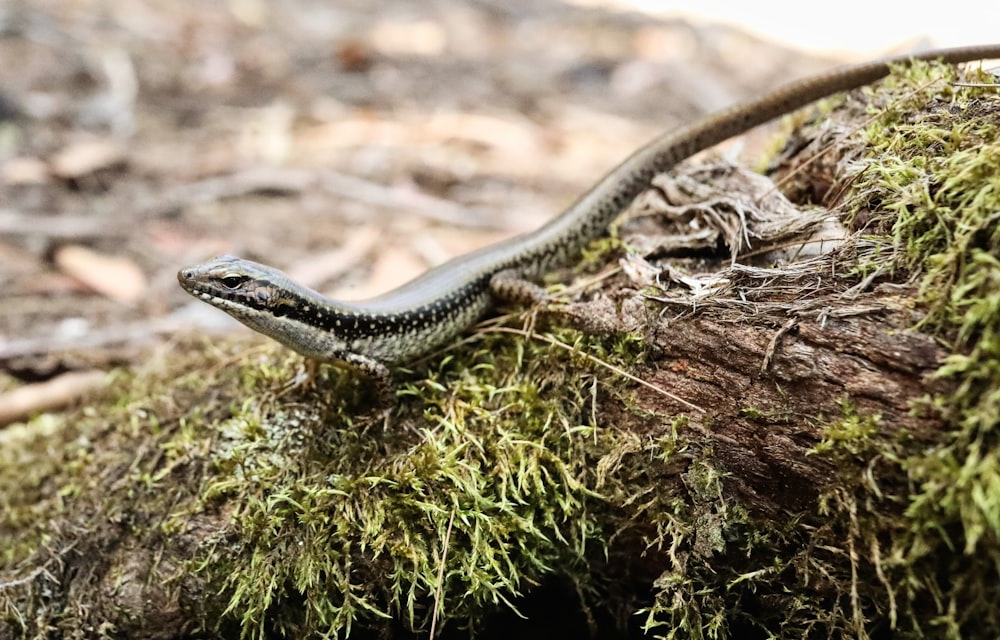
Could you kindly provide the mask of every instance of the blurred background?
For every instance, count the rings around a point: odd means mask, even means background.
[[[740,29],[772,42],[811,52],[822,52],[850,57],[876,57],[889,50],[921,44],[938,47],[990,42],[996,38],[1000,6],[992,0],[959,0],[944,7],[902,1],[874,2],[867,0],[842,0],[838,2],[792,3],[779,1],[743,2],[730,0],[569,0],[579,6],[600,6],[639,11],[663,18],[674,17],[700,22],[723,24]]]
[[[382,292],[461,252],[539,226],[651,136],[719,108],[837,63],[927,47],[985,42],[994,37],[1000,14],[995,2],[964,0],[931,10],[908,3],[762,3],[629,0],[283,0],[213,0],[187,4],[164,0],[4,0],[0,10],[0,391],[65,373],[131,363],[182,330],[228,334],[242,329],[220,312],[190,298],[175,284],[177,269],[225,252],[277,265],[305,284],[336,296],[360,298]],[[723,147],[722,153],[753,155],[759,135]]]

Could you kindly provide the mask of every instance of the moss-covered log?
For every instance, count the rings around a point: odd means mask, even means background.
[[[488,321],[462,343],[401,373],[400,406],[386,427],[367,408],[367,386],[350,372],[324,367],[313,385],[288,386],[302,361],[258,340],[215,345],[191,339],[157,355],[141,370],[117,373],[109,391],[75,412],[40,417],[0,433],[0,637],[312,637],[425,636],[509,635],[516,626],[541,637],[618,636],[687,638],[918,637],[993,638],[1000,633],[1000,445],[997,428],[1000,405],[1000,101],[994,89],[956,88],[953,70],[924,65],[898,73],[875,92],[858,92],[797,132],[770,170],[789,197],[782,196],[768,179],[725,164],[698,164],[658,182],[609,242],[598,243],[582,268],[603,272],[524,330],[516,314]],[[626,247],[639,251],[608,272]]]

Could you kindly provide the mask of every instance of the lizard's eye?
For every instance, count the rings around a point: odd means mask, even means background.
[[[248,280],[247,276],[236,274],[231,274],[220,278],[221,283],[228,289],[236,289]]]

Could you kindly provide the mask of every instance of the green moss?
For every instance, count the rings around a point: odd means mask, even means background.
[[[953,89],[922,98],[932,101],[928,116],[915,123],[874,124],[867,133],[874,152],[879,154],[879,172],[865,171],[856,189],[861,198],[880,201],[886,217],[874,220],[876,224],[892,224],[898,265],[919,277],[921,297],[928,313],[919,326],[951,344],[954,351],[937,375],[955,382],[956,392],[928,400],[928,410],[944,411],[955,428],[932,455],[913,460],[906,466],[925,487],[946,481],[933,501],[950,513],[955,491],[996,495],[991,459],[998,443],[996,429],[1000,419],[1000,223],[1000,112],[995,89]],[[936,86],[954,77],[952,70],[921,64],[914,82]],[[987,519],[971,528],[987,525],[996,537],[1000,531],[986,509],[974,509]],[[931,461],[941,456],[963,461],[946,471]],[[983,482],[954,484],[955,479],[971,480],[969,473]],[[989,82],[984,73],[971,81]],[[887,154],[890,161],[882,162],[882,154]]]
[[[955,72],[947,66],[921,64],[894,78],[885,111],[864,131],[872,157],[859,174],[850,205],[871,214],[868,229],[883,232],[891,239],[892,255],[877,258],[903,278],[919,281],[924,316],[918,326],[951,346],[953,352],[938,373],[954,390],[922,401],[913,411],[946,417],[950,429],[933,435],[932,443],[902,435],[857,449],[858,439],[850,440],[856,452],[867,451],[869,472],[850,494],[840,491],[827,497],[830,511],[848,515],[855,524],[847,538],[858,556],[853,566],[863,579],[882,586],[863,609],[864,617],[878,611],[887,626],[911,634],[929,633],[941,637],[995,637],[1000,631],[998,572],[1000,565],[1000,477],[998,471],[1000,408],[1000,208],[1000,112],[995,89],[954,88]],[[985,73],[969,81],[990,82]]]
[[[570,351],[508,333],[477,333],[455,354],[434,359],[433,368],[402,378],[400,407],[386,429],[378,415],[357,414],[371,399],[369,385],[352,373],[323,367],[313,387],[290,387],[302,361],[276,345],[247,350],[244,343],[217,348],[204,342],[178,350],[170,367],[152,365],[135,376],[120,376],[91,410],[38,420],[23,430],[25,440],[0,449],[5,486],[22,486],[14,477],[37,474],[39,491],[4,494],[0,530],[13,536],[0,561],[0,631],[93,624],[88,605],[106,585],[127,579],[155,601],[196,575],[206,595],[188,606],[203,617],[205,629],[231,637],[336,637],[358,629],[410,628],[427,630],[439,594],[439,625],[478,628],[487,613],[514,606],[519,595],[551,577],[566,581],[582,594],[593,592],[592,560],[605,558],[609,536],[620,528],[607,520],[614,508],[596,487],[597,463],[621,445],[615,430],[594,428],[596,401],[610,396],[627,405],[629,393],[593,356],[624,366],[642,359],[643,342],[630,335],[601,340],[563,331],[542,336],[573,347]],[[108,573],[73,578],[71,594],[30,567],[47,566],[70,549],[74,558],[104,558]],[[612,465],[604,464],[604,488],[625,495]],[[129,571],[136,556],[155,564],[142,571],[141,585]],[[143,620],[142,611],[122,610],[122,620]],[[52,525],[65,519],[77,524],[71,531]],[[176,566],[176,557],[195,557],[187,566]]]
[[[741,415],[749,419],[754,420],[759,420],[765,417],[767,414],[763,411],[756,407],[747,407],[741,410]]]
[[[814,506],[790,519],[767,523],[749,520],[723,492],[714,499],[715,521],[707,545],[693,545],[695,522],[713,520],[697,510],[712,491],[698,490],[685,501],[658,500],[648,513],[659,522],[655,540],[666,549],[669,567],[654,584],[655,604],[644,610],[646,632],[661,638],[808,637],[992,638],[1000,634],[1000,442],[996,428],[1000,421],[1000,230],[1000,110],[994,89],[952,88],[956,73],[948,66],[920,64],[900,69],[871,96],[876,116],[864,132],[869,155],[854,180],[849,206],[873,251],[860,252],[855,261],[839,259],[835,268],[839,276],[858,278],[876,271],[898,282],[918,281],[923,318],[916,328],[933,333],[954,350],[938,373],[953,391],[915,403],[913,410],[932,419],[946,418],[948,429],[917,437],[858,411],[849,396],[843,399],[841,416],[815,416],[826,434],[812,454],[830,463],[831,479]],[[753,406],[743,409],[742,416],[754,420],[781,413],[781,408]],[[972,75],[971,81],[991,82],[988,77]]]
[[[872,416],[859,414],[854,405],[848,397],[844,397],[841,402],[843,413],[839,420],[831,421],[825,421],[824,438],[812,449],[811,454],[846,453],[857,455],[867,452],[871,445],[871,440],[878,432],[881,419],[878,415]]]
[[[580,273],[586,273],[598,271],[615,261],[615,256],[619,254],[622,250],[627,248],[619,235],[617,225],[612,225],[608,235],[592,240],[582,251],[580,260],[576,263],[575,272]]]
[[[164,597],[164,579],[176,576],[176,567],[158,566],[158,559],[177,527],[170,514],[196,506],[200,478],[205,469],[202,453],[211,439],[201,418],[211,420],[215,412],[201,416],[198,407],[210,404],[176,376],[197,368],[201,379],[213,379],[216,393],[227,393],[228,385],[210,376],[203,349],[186,348],[173,355],[169,366],[156,356],[136,375],[118,372],[110,376],[108,388],[88,399],[87,407],[59,415],[44,415],[2,431],[0,451],[0,539],[4,540],[0,562],[0,637],[42,637],[78,634],[80,627],[94,628],[94,637],[119,637],[128,619],[142,612],[125,610],[118,622],[94,616],[91,610],[107,590],[149,589],[149,597]],[[178,420],[178,406],[187,407],[188,421]]]
[[[592,390],[599,374],[592,363],[571,353],[509,335],[478,336],[478,348],[440,361],[437,369],[404,385],[401,395],[420,399],[404,405],[387,431],[375,420],[354,421],[344,409],[343,382],[354,378],[324,369],[314,391],[293,391],[278,402],[266,395],[270,380],[246,391],[250,400],[217,426],[222,440],[212,449],[217,472],[204,487],[205,502],[235,505],[231,529],[214,542],[213,550],[199,562],[200,572],[230,596],[222,619],[237,618],[245,637],[339,635],[357,626],[378,626],[378,620],[403,620],[408,628],[428,629],[436,593],[441,589],[440,618],[473,628],[484,611],[511,604],[526,588],[555,573],[583,585],[589,581],[585,557],[603,554],[604,534],[593,510],[604,500],[591,487],[591,460],[608,442],[592,425]],[[568,332],[559,335],[592,354],[630,353],[627,337],[602,343]]]

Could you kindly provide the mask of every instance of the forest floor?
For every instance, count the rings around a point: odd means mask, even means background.
[[[177,4],[152,1],[13,1],[0,12],[0,269],[0,391],[59,376],[131,364],[180,332],[227,334],[242,328],[218,311],[188,297],[176,284],[177,269],[226,252],[276,265],[302,283],[332,295],[359,299],[382,292],[439,263],[474,248],[541,225],[642,143],[664,130],[833,63],[759,40],[733,29],[610,9],[574,7],[560,2],[401,2],[242,2]]]

